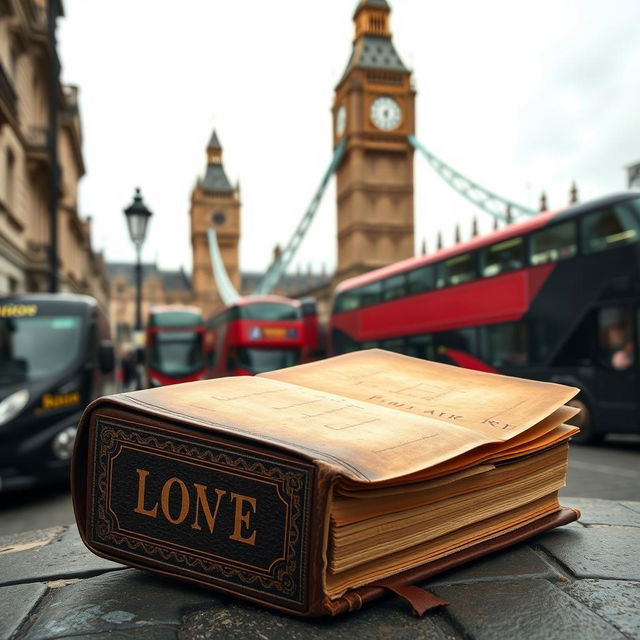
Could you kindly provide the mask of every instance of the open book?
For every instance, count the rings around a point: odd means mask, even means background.
[[[81,418],[72,473],[75,514],[84,542],[99,555],[207,585],[298,614],[314,615],[352,610],[390,585],[409,583],[575,518],[577,513],[560,508],[556,493],[564,485],[569,437],[578,430],[566,423],[577,411],[565,404],[578,392],[576,388],[467,370],[373,349],[252,377],[223,378],[111,396],[94,402]]]

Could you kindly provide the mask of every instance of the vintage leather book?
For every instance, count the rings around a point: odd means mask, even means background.
[[[72,467],[73,502],[78,527],[85,544],[97,555],[213,588],[298,615],[332,615],[357,609],[390,590],[407,598],[418,613],[443,602],[413,585],[433,575],[577,518],[577,511],[560,507],[556,493],[564,485],[569,437],[578,430],[566,423],[577,411],[567,405],[577,388],[472,371],[372,349],[253,377],[223,378],[103,397],[89,406],[80,421]]]

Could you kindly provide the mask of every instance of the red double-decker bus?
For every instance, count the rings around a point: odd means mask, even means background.
[[[577,439],[586,442],[599,440],[608,432],[640,432],[640,374],[637,345],[640,322],[640,193],[628,192],[573,206],[558,212],[544,212],[535,217],[426,256],[409,259],[343,282],[337,287],[330,323],[332,354],[375,347],[477,369],[563,383],[581,388],[576,403],[582,410],[578,420],[583,431]]]
[[[305,336],[301,305],[299,301],[278,296],[269,295],[242,298],[207,322],[207,339],[206,348],[210,377],[234,375],[251,375],[299,364],[302,360]]]
[[[204,339],[205,329],[202,314],[199,308],[185,305],[167,305],[154,307],[150,310],[146,331],[146,368],[147,382],[149,386],[160,386],[203,379],[208,376],[204,351]]]

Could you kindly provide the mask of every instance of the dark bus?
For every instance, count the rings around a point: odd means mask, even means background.
[[[29,294],[0,298],[0,491],[24,488],[42,482],[67,479],[77,423],[84,408],[95,397],[114,392],[114,354],[107,319],[94,298],[70,294]]]
[[[272,295],[242,298],[207,322],[207,350],[211,377],[217,377],[233,375],[251,375],[299,364],[302,360],[305,334],[300,301]]]
[[[146,371],[148,384],[153,387],[198,380],[208,377],[204,352],[204,337],[205,329],[202,314],[199,308],[185,305],[167,305],[154,307],[150,311],[146,331]]]
[[[638,345],[640,318],[640,193],[625,192],[538,216],[426,256],[409,259],[343,282],[336,289],[330,326],[333,355],[362,348],[376,347],[471,368],[569,384],[582,389],[576,403],[582,410],[575,422],[583,429],[575,441],[596,442],[608,432],[640,432],[640,377]]]

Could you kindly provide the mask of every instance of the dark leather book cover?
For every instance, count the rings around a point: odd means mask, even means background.
[[[98,555],[139,567],[174,576],[300,614],[307,613],[322,596],[316,588],[320,563],[314,548],[320,550],[317,527],[312,527],[314,508],[324,513],[323,483],[318,481],[318,467],[309,462],[277,451],[156,420],[142,420],[109,404],[98,405],[86,415],[87,422],[79,435],[72,477],[76,518],[85,544]]]

